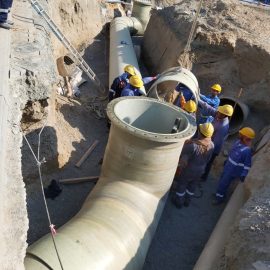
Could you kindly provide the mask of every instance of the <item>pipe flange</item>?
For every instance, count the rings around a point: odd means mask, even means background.
[[[115,125],[124,130],[138,137],[154,141],[165,142],[176,142],[185,138],[189,138],[193,136],[196,131],[196,122],[194,118],[178,107],[170,104],[164,101],[157,100],[152,98],[144,97],[122,97],[113,100],[108,104],[107,109],[107,114],[113,125]],[[139,103],[147,101],[153,104],[159,104],[161,110],[166,108],[169,111],[173,111],[175,115],[181,118],[185,124],[183,129],[180,132],[172,134],[173,133],[157,133],[138,128],[128,123],[121,118],[116,111],[118,110],[119,103],[127,101],[128,100],[133,101],[137,101],[139,108]],[[169,120],[173,123],[176,117]],[[156,114],[155,117],[159,117]],[[151,120],[149,118],[149,123]]]

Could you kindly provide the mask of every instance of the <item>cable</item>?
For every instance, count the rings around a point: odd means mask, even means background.
[[[198,7],[196,11],[196,14],[192,24],[191,31],[190,31],[186,46],[185,47],[183,53],[183,64],[187,66],[187,59],[188,53],[190,50],[190,46],[192,41],[193,35],[194,37],[195,28],[197,23],[198,17],[200,13],[203,1],[204,0],[200,0]]]
[[[61,269],[64,270],[63,266],[57,247],[55,240],[55,236],[56,230],[55,232],[54,226],[51,221],[51,218],[49,212],[48,207],[45,196],[44,192],[43,179],[42,180],[41,165],[45,162],[44,160],[40,161],[40,147],[41,135],[46,125],[46,121],[45,123],[38,134],[38,149],[37,158],[28,140],[23,132],[22,133],[25,140],[34,158],[37,163],[39,175],[40,184],[41,186],[41,190],[45,207],[49,224],[51,235],[53,243],[57,256]]]

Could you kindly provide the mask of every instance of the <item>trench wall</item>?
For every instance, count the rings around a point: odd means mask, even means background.
[[[265,42],[265,37],[270,30],[268,27],[263,32],[258,25],[252,23],[259,17],[263,17],[266,21],[269,20],[269,15],[259,9],[254,10],[249,7],[244,7],[230,0],[228,5],[223,1],[213,1],[217,4],[211,10],[209,6],[203,6],[202,15],[200,16],[193,40],[191,44],[191,50],[188,56],[189,60],[188,65],[197,77],[202,93],[206,93],[211,85],[215,83],[221,84],[223,88],[223,95],[236,97],[240,89],[243,88],[242,101],[248,104],[252,112],[255,111],[260,116],[261,124],[259,128],[270,121],[266,116],[265,112],[269,112],[270,101],[264,97],[269,95],[270,83],[270,49],[269,44]],[[182,1],[181,4],[168,7],[158,11],[153,11],[152,15],[144,36],[143,45],[143,57],[147,66],[151,72],[161,72],[170,67],[183,64],[183,51],[186,44],[194,16],[196,6],[193,1]],[[232,14],[232,10],[239,11],[239,18],[243,15],[244,21],[237,21],[237,17]],[[258,35],[248,33],[246,32],[258,33]]]
[[[51,105],[53,101],[54,86],[57,82],[57,75],[55,61],[56,57],[62,55],[65,51],[61,44],[51,34],[45,23],[33,9],[28,1],[14,0],[11,15],[15,24],[14,29],[9,31],[0,28],[1,41],[0,46],[1,59],[0,74],[0,138],[1,142],[0,159],[0,220],[1,224],[0,249],[0,269],[15,270],[24,269],[23,262],[27,245],[26,241],[28,226],[25,186],[22,175],[22,168],[32,171],[37,170],[36,164],[29,150],[23,143],[21,128],[22,113],[27,103],[31,104],[33,112],[37,116],[32,123],[40,122],[42,124],[44,119],[48,118],[48,126],[54,126],[53,113],[45,103]],[[77,48],[81,45],[89,43],[99,32],[103,27],[101,1],[76,1],[72,0],[62,1],[47,1],[41,0],[41,2],[58,25]],[[33,147],[36,151],[36,139],[25,131]],[[57,149],[52,147],[52,156],[57,154]],[[47,138],[50,142],[52,134],[48,133]],[[38,127],[33,133],[37,133],[40,127]]]

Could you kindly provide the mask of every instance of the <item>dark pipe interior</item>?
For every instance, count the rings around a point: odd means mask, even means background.
[[[233,134],[237,132],[241,127],[243,125],[244,119],[244,113],[242,109],[237,102],[235,107],[235,104],[235,101],[231,99],[227,98],[221,98],[220,103],[220,105],[223,105],[228,104],[234,107],[234,112],[231,118],[230,123],[229,134]]]

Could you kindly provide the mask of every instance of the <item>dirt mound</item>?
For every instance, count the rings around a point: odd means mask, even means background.
[[[270,25],[266,23],[270,18],[268,10],[252,5],[245,5],[238,1],[231,0],[229,1],[220,0],[203,3],[194,37],[194,39],[191,44],[191,50],[188,55],[189,61],[189,66],[198,78],[201,91],[204,92],[214,83],[220,83],[223,88],[223,95],[236,97],[240,88],[244,89],[241,100],[245,102],[250,106],[251,110],[261,114],[260,119],[263,121],[257,125],[259,130],[265,123],[269,124],[269,120],[264,117],[266,109],[269,113],[270,101],[264,97],[269,95],[270,81],[270,44],[267,39],[270,33]],[[151,18],[145,33],[143,45],[143,53],[145,61],[149,69],[161,72],[170,67],[183,64],[183,51],[187,41],[198,3],[197,1],[184,1],[158,11],[154,11]]]

